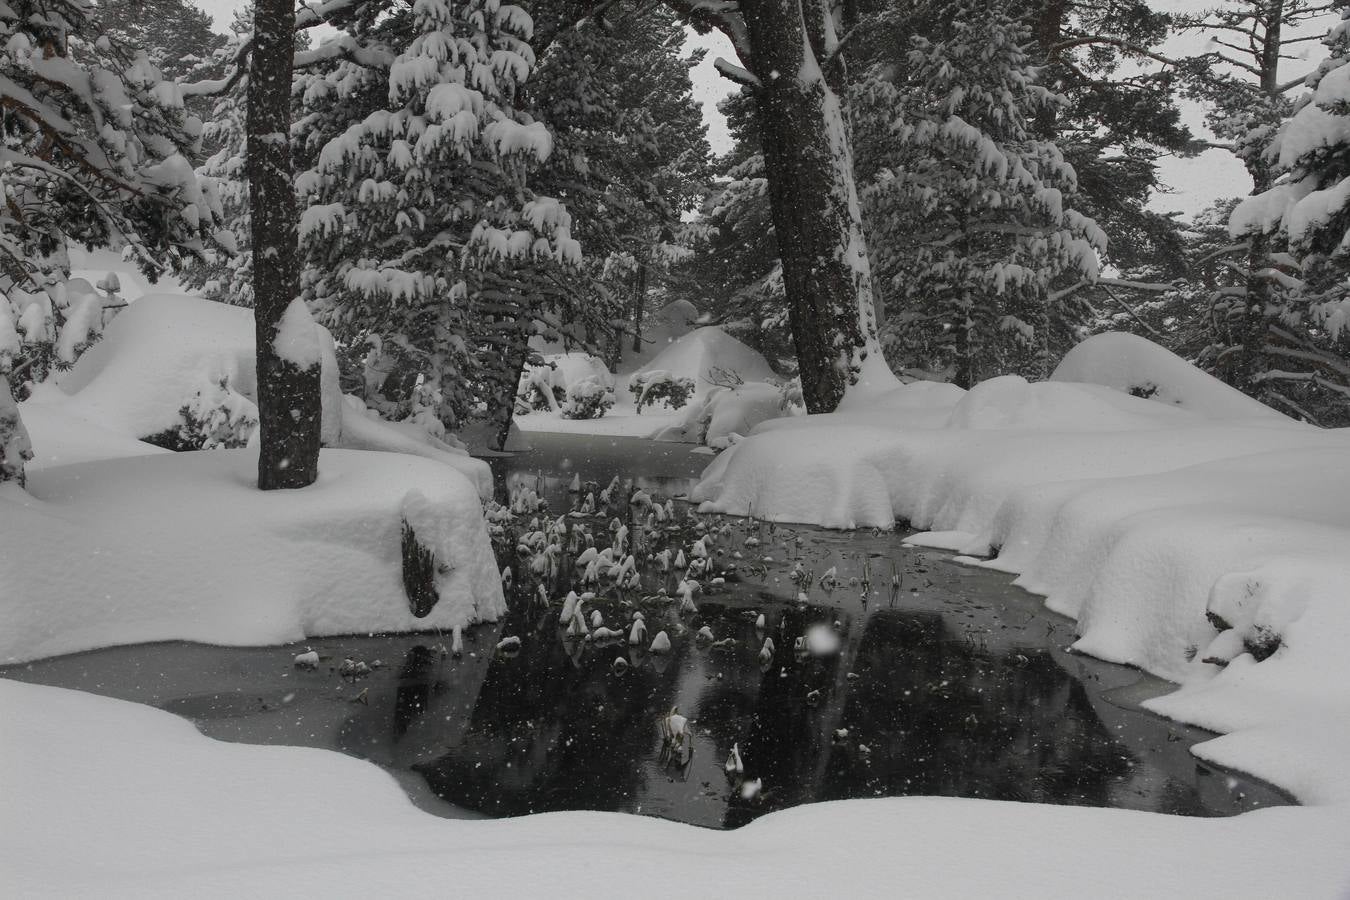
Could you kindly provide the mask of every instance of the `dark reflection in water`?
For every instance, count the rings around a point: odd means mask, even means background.
[[[593,809],[650,814],[711,827],[737,827],[768,811],[814,801],[876,796],[939,795],[1121,807],[1194,815],[1221,815],[1288,801],[1270,788],[1202,766],[1186,749],[1209,734],[1146,715],[1136,702],[1167,688],[1136,671],[1067,653],[1073,627],[995,573],[953,565],[939,554],[903,547],[898,535],[831,532],[736,521],[716,543],[720,586],[705,578],[696,616],[650,596],[661,586],[673,594],[677,577],[646,570],[643,591],[603,591],[593,604],[610,627],[626,629],[634,610],[642,610],[652,634],[664,627],[673,639],[670,654],[653,655],[624,641],[604,644],[570,638],[558,627],[558,607],[531,604],[533,581],[518,577],[507,622],[466,633],[463,658],[449,656],[439,635],[352,637],[310,641],[323,659],[318,671],[297,671],[290,662],[303,647],[239,649],[171,643],[98,651],[0,670],[0,675],[90,690],[156,705],[191,718],[208,734],[225,740],[327,747],[376,762],[392,771],[419,806],[442,815],[512,816],[552,810]],[[566,489],[573,474],[602,484],[615,475],[642,471],[635,485],[666,495],[683,493],[707,458],[673,447],[622,439],[534,436],[546,450],[494,464],[503,490],[522,483],[541,488],[556,512],[576,502]],[[672,755],[661,736],[661,722],[675,706],[689,721],[689,752]],[[817,657],[792,648],[814,626],[838,637],[838,651]],[[787,573],[798,563],[817,574],[836,567],[838,587],[793,584]],[[348,657],[372,664],[370,675],[344,678],[340,664]],[[493,650],[504,634],[522,639],[515,654]],[[728,774],[723,764],[737,746],[745,772]],[[777,645],[769,665],[758,658],[766,636]],[[706,625],[719,644],[694,639]],[[687,548],[692,535],[678,532],[671,539]],[[567,588],[566,577],[549,592],[555,600]],[[607,516],[588,520],[599,537]]]

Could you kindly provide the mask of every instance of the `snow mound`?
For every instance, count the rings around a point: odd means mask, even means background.
[[[1287,417],[1203,372],[1170,351],[1140,336],[1127,333],[1105,333],[1090,337],[1070,350],[1051,376],[1051,381],[1090,383],[1106,386],[1122,392],[1177,407],[1212,418],[1249,418],[1287,421]]]
[[[676,300],[656,311],[644,325],[640,351],[632,352],[631,343],[625,342],[622,357],[617,369],[620,374],[629,374],[649,367],[652,361],[674,343],[692,331],[701,314],[694,304],[686,300]]]
[[[1019,376],[1009,375],[991,379],[976,385],[953,405],[947,427],[956,429],[1001,430],[1022,429],[1048,431],[1118,431],[1145,428],[1158,428],[1179,424],[1188,418],[1185,412],[1098,385],[1057,382],[1030,383]]]
[[[256,435],[255,325],[252,310],[184,295],[151,295],[134,302],[107,326],[103,339],[90,348],[69,371],[58,376],[57,387],[45,387],[20,408],[26,417],[31,409],[38,424],[35,449],[38,466],[148,453],[141,440],[181,426],[185,407],[197,416],[229,417],[232,424],[244,423]],[[470,457],[462,448],[427,434],[424,428],[385,422],[341,394],[332,335],[298,308],[287,314],[291,322],[288,348],[297,360],[318,358],[321,364],[322,440],[325,447],[401,452],[437,460],[467,475],[484,498],[492,496],[491,474],[486,464]],[[46,435],[45,422],[55,429]]]
[[[9,484],[0,493],[0,646],[0,662],[12,662],[118,644],[177,639],[236,645],[281,643],[315,635],[460,627],[504,614],[505,604],[475,485],[446,465],[407,455],[324,449],[317,484],[299,491],[260,492],[256,487],[257,454],[252,450],[221,450],[134,457],[33,471],[27,492]],[[405,510],[418,510],[419,537],[449,569],[440,577],[440,602],[424,620],[412,616],[402,582],[401,532]]]
[[[389,776],[368,762],[313,748],[242,745],[211,740],[182,719],[161,710],[70,690],[0,680],[0,736],[7,765],[0,767],[1,870],[15,896],[290,896],[299,884],[312,895],[419,896],[428,893],[426,873],[454,869],[456,889],[472,894],[501,894],[505,877],[520,896],[631,897],[631,883],[601,878],[576,860],[604,858],[620,871],[659,872],[685,860],[677,878],[656,878],[642,890],[647,897],[756,896],[771,884],[791,883],[793,896],[1048,896],[1343,897],[1346,884],[1344,845],[1350,817],[1344,807],[1269,809],[1225,819],[1193,818],[1108,809],[927,797],[817,803],[769,814],[734,832],[724,833],[642,816],[588,812],[555,813],[488,822],[441,819],[415,809]]]
[[[368,409],[360,398],[352,395],[342,397],[342,422],[340,447],[344,449],[377,451],[408,454],[434,460],[457,470],[473,483],[482,499],[493,497],[493,483],[491,469],[484,461],[474,458],[457,441],[453,444],[435,437],[419,424],[410,422],[393,423],[381,419],[377,412]]]
[[[37,385],[33,397],[19,405],[22,419],[30,435],[35,455],[25,469],[30,474],[51,467],[106,459],[166,453],[170,451],[106,429],[65,412],[64,395],[50,384]],[[45,402],[44,398],[52,398],[54,402]]]
[[[249,418],[256,419],[255,327],[252,310],[188,296],[163,294],[146,296],[133,303],[109,324],[102,340],[89,349],[56,383],[70,396],[66,411],[116,433],[139,439],[172,429],[182,421],[181,410],[200,397],[218,398]],[[323,441],[335,445],[341,436],[341,395],[332,338],[326,329],[316,325],[321,350]]]
[[[678,338],[637,371],[663,370],[678,378],[689,378],[695,381],[696,391],[701,393],[718,384],[725,384],[723,374],[737,376],[744,382],[768,382],[775,374],[762,355],[716,326],[704,326]]]

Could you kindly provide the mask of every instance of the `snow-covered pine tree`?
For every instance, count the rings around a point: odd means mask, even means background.
[[[10,0],[0,6],[0,171],[0,328],[0,388],[8,398],[14,381],[27,379],[19,336],[57,341],[59,299],[49,295],[69,272],[66,249],[71,243],[117,249],[134,258],[145,274],[156,278],[176,256],[200,253],[220,218],[218,200],[199,183],[188,160],[197,149],[201,123],[185,113],[181,91],[164,79],[143,53],[125,60],[96,31],[89,0]],[[0,447],[19,446],[16,407],[0,415]],[[7,453],[0,481],[21,474],[22,457]]]
[[[557,149],[531,180],[538,190],[566,199],[589,259],[573,281],[581,293],[612,294],[619,307],[603,303],[600,317],[588,314],[592,301],[578,301],[562,317],[569,324],[561,336],[600,353],[616,364],[626,345],[637,348],[646,298],[670,260],[681,255],[681,215],[696,209],[707,188],[709,152],[700,110],[692,95],[691,69],[703,56],[683,57],[684,31],[671,11],[657,6],[603,22],[590,20],[562,31],[551,21],[549,31],[555,33],[530,81],[527,98],[531,112],[552,125]],[[598,330],[605,346],[587,347]]]
[[[581,258],[568,211],[557,201],[529,193],[525,174],[549,156],[554,142],[546,127],[518,109],[518,90],[536,61],[528,43],[533,21],[520,7],[487,0],[421,0],[417,3],[345,20],[339,37],[309,51],[332,62],[299,78],[295,89],[303,108],[295,130],[305,169],[297,180],[306,207],[299,223],[307,261],[304,289],[316,312],[341,340],[353,343],[378,335],[382,355],[394,355],[410,377],[401,380],[436,407],[435,418],[454,427],[481,404],[472,386],[494,379],[503,357],[500,347],[480,348],[473,338],[478,301],[489,302],[478,289],[494,270],[524,263],[573,265]]]
[[[131,52],[143,50],[150,60],[168,79],[183,80],[217,49],[226,44],[226,38],[213,30],[211,16],[187,0],[104,0],[95,9],[99,28],[118,47]]]
[[[1336,6],[1323,0],[1227,0],[1216,8],[1176,18],[1177,27],[1209,36],[1207,52],[1193,61],[1189,93],[1208,104],[1208,125],[1244,165],[1252,179],[1252,195],[1269,191],[1275,178],[1269,146],[1280,124],[1290,113],[1305,79],[1286,75],[1284,65],[1296,57],[1301,45],[1320,36],[1307,30]],[[1273,364],[1266,351],[1272,324],[1282,304],[1281,247],[1270,234],[1252,232],[1232,260],[1245,274],[1244,291],[1223,297],[1214,344],[1206,353],[1205,363],[1229,383],[1254,396],[1269,400],[1265,371]]]
[[[694,225],[693,254],[677,266],[676,297],[691,301],[714,322],[786,369],[793,369],[795,363],[782,276],[752,95],[744,89],[725,98],[718,107],[726,117],[733,143],[731,149],[714,163],[715,181]]]
[[[1270,399],[1294,413],[1321,424],[1343,425],[1350,420],[1350,137],[1350,7],[1324,38],[1330,55],[1306,81],[1311,91],[1279,127],[1262,158],[1274,178],[1268,189],[1244,200],[1235,209],[1229,223],[1233,238],[1274,232],[1287,241],[1288,253],[1272,256],[1270,269],[1260,276],[1279,284],[1267,306],[1268,330],[1264,353],[1270,364],[1256,374]]]
[[[1106,238],[1093,221],[1069,207],[1076,188],[1076,174],[1053,143],[1036,138],[1031,124],[1039,110],[1059,99],[1036,81],[1024,47],[1031,38],[1028,29],[988,3],[964,0],[944,8],[945,35],[939,40],[916,37],[903,65],[876,66],[857,93],[857,128],[873,131],[858,142],[868,150],[858,169],[867,177],[863,193],[875,237],[872,250],[878,271],[895,293],[889,316],[891,352],[907,369],[942,370],[957,383],[969,387],[988,365],[1000,372],[1020,369],[1044,377],[1075,318],[1055,292],[1056,279],[1094,280]]]
[[[213,185],[223,211],[222,229],[230,236],[219,248],[209,248],[201,258],[188,261],[179,277],[186,284],[214,301],[252,308],[253,304],[252,263],[248,187],[245,175],[246,78],[231,78],[253,34],[252,4],[235,12],[230,27],[230,37],[195,63],[185,77],[185,90],[192,102],[210,107],[203,127],[202,142],[207,156],[198,168],[198,175]],[[296,32],[296,52],[308,49],[309,40],[305,31]]]

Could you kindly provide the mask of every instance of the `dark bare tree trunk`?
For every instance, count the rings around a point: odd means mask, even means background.
[[[1267,308],[1271,300],[1272,286],[1267,274],[1272,265],[1270,236],[1262,231],[1255,231],[1250,238],[1242,309],[1230,317],[1229,325],[1236,331],[1237,343],[1229,349],[1229,363],[1218,372],[1229,384],[1258,399],[1266,399],[1267,392],[1263,378],[1267,365],[1266,348],[1270,325]],[[1282,32],[1286,11],[1284,0],[1269,0],[1264,11],[1258,59],[1260,93],[1274,106],[1280,99],[1279,69],[1282,44]],[[1275,181],[1270,164],[1261,152],[1244,154],[1243,161],[1253,181],[1252,196],[1268,191]],[[1272,133],[1277,122],[1272,122]]]
[[[758,82],[755,91],[773,221],[782,263],[785,292],[807,409],[814,413],[834,411],[850,384],[856,383],[870,354],[880,361],[873,287],[853,173],[852,153],[840,95],[845,79],[842,57],[833,52],[836,42],[823,0],[743,0],[742,7],[751,59],[745,61]]]
[[[634,331],[633,336],[632,350],[634,354],[640,353],[642,349],[641,331],[642,319],[645,307],[648,282],[648,267],[646,261],[639,261],[637,269],[634,301],[633,322]]]
[[[521,327],[512,332],[512,338],[503,349],[505,358],[505,371],[508,377],[508,383],[502,385],[502,395],[499,399],[499,405],[495,412],[494,432],[496,444],[492,449],[505,450],[509,440],[511,428],[514,420],[516,391],[522,373],[529,358],[529,336]],[[514,381],[510,378],[514,372]]]
[[[955,370],[953,376],[953,383],[960,388],[969,389],[976,383],[974,325],[970,305],[968,301],[963,306],[960,314],[952,324],[955,334]]]
[[[320,368],[317,363],[303,368],[279,355],[275,344],[279,326],[292,301],[299,297],[297,204],[293,181],[289,140],[295,17],[294,0],[256,0],[255,31],[247,83],[247,146],[246,175],[249,182],[255,306],[258,401],[260,425],[259,488],[265,490],[305,487],[317,479],[321,423]]]

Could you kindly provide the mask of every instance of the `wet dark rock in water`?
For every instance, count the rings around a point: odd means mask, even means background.
[[[736,827],[770,811],[809,802],[859,797],[937,795],[1120,807],[1192,815],[1222,815],[1289,801],[1267,786],[1201,765],[1187,748],[1210,734],[1150,716],[1137,703],[1169,687],[1136,671],[1069,653],[1073,626],[996,573],[955,565],[939,553],[903,547],[901,536],[871,532],[844,533],[723,518],[700,520],[682,506],[673,521],[656,522],[652,506],[685,492],[708,457],[632,439],[534,435],[542,450],[495,463],[503,502],[536,491],[548,509],[523,509],[496,524],[500,563],[514,571],[508,620],[465,632],[462,656],[452,655],[450,634],[326,638],[291,647],[243,649],[167,643],[78,654],[0,671],[4,676],[79,688],[153,704],[191,718],[208,734],[225,740],[328,747],[389,768],[419,806],[442,815],[498,817],[557,810],[594,809],[648,814],[711,827]],[[618,518],[641,553],[641,583],[578,585],[585,532],[604,550]],[[660,572],[663,548],[688,554],[702,535],[710,565],[681,598],[682,571]],[[555,531],[557,517],[604,491],[607,499],[595,515],[570,517]],[[564,622],[561,601],[571,589],[596,593]],[[670,636],[669,653],[648,651],[659,631]],[[646,633],[630,644],[634,615],[641,615]],[[312,670],[295,664],[310,648],[319,655]],[[640,490],[637,516],[627,503]]]

